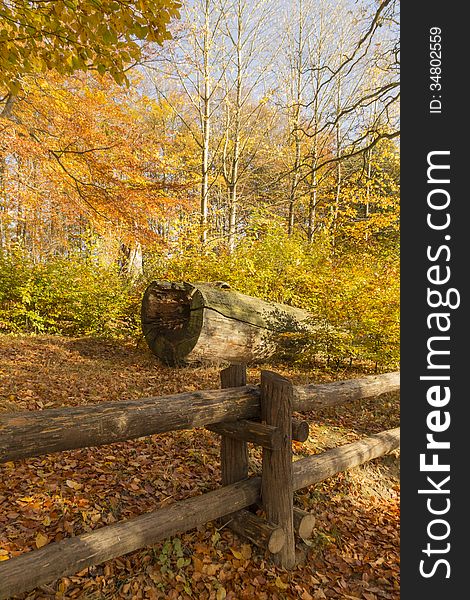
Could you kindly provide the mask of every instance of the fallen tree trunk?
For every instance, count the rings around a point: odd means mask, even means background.
[[[210,521],[240,510],[260,501],[261,478],[257,477],[229,485],[199,496],[177,502],[173,505],[126,521],[107,526],[92,532],[58,542],[0,563],[0,600],[6,599],[61,577],[71,575],[89,566],[95,565],[146,546],[152,545],[170,536],[184,532]],[[399,447],[399,429],[393,429],[347,445],[327,451],[319,455],[298,460],[293,464],[294,490],[317,483],[346,469],[378,457]]]
[[[311,316],[307,311],[277,303],[269,303],[230,289],[226,284],[219,284],[155,281],[148,286],[144,294],[141,309],[142,330],[152,352],[165,363],[173,366],[187,362],[206,360],[222,360],[234,363],[245,363],[268,358],[276,351],[280,333],[304,331]]]
[[[240,419],[255,419],[260,417],[260,392],[258,386],[250,385],[242,387],[182,393],[173,395],[129,401],[109,402],[94,405],[0,414],[0,463],[60,451],[109,444],[173,430],[189,429],[224,422],[236,421]],[[399,390],[399,372],[317,385],[294,386],[294,411],[308,411],[317,407],[332,406],[337,404]]]

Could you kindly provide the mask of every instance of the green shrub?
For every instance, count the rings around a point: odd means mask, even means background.
[[[319,235],[311,245],[295,235],[286,236],[284,223],[260,218],[240,241],[235,251],[231,255],[221,248],[201,247],[195,234],[175,243],[169,255],[151,254],[146,259],[147,280],[158,279],[197,281],[225,281],[238,291],[270,301],[280,302],[306,309],[312,313],[311,325],[316,333],[290,332],[283,335],[279,358],[304,362],[312,361],[317,357],[338,362],[354,359],[371,361],[385,368],[397,368],[399,360],[399,289],[398,256],[396,251],[385,251],[379,247],[333,254],[326,236]]]
[[[353,359],[372,361],[382,368],[397,368],[399,360],[399,280],[397,251],[381,247],[333,253],[326,237],[318,236],[311,245],[295,235],[286,236],[284,223],[259,217],[240,241],[232,255],[222,248],[209,245],[201,247],[196,232],[179,236],[167,251],[147,252],[144,258],[145,282],[133,280],[120,274],[117,266],[102,266],[96,261],[75,256],[51,259],[36,265],[18,251],[7,257],[0,255],[0,328],[4,330],[71,335],[88,335],[120,336],[140,334],[140,306],[145,285],[153,279],[184,280],[193,282],[223,280],[241,292],[267,300],[284,303],[306,309],[312,314],[311,325],[315,333],[293,331],[283,335],[280,356],[285,360],[308,363],[318,357],[337,363]]]
[[[138,312],[140,308],[141,288],[134,283],[128,281],[119,275],[117,267],[104,267],[76,257],[52,259],[44,263],[34,264],[26,257],[18,253],[8,257],[0,256],[0,327],[4,330],[13,332],[20,331],[40,333],[59,333],[65,335],[114,335],[133,334],[138,328]]]

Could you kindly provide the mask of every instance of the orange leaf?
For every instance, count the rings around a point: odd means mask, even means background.
[[[193,560],[194,570],[197,572],[202,572],[203,568],[203,562],[198,558],[194,556],[193,555]]]

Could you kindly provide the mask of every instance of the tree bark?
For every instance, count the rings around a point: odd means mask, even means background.
[[[210,106],[212,93],[211,89],[210,78],[210,20],[209,16],[210,10],[209,0],[205,0],[204,7],[204,22],[202,50],[202,74],[203,82],[199,97],[201,105],[200,111],[201,119],[202,142],[201,155],[201,188],[200,211],[201,241],[204,245],[207,240],[208,219],[209,205],[209,182],[211,127],[211,108]]]

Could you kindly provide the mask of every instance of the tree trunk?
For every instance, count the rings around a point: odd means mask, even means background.
[[[220,360],[240,364],[265,359],[273,355],[278,347],[279,334],[305,330],[311,316],[307,311],[276,303],[271,303],[230,290],[226,283],[215,284],[155,281],[149,285],[143,297],[141,314],[143,333],[152,352],[164,362],[171,365],[203,360]]]
[[[200,99],[201,131],[202,131],[201,182],[200,214],[201,236],[201,241],[204,245],[207,241],[209,201],[209,176],[210,162],[209,158],[211,137],[210,118],[211,109],[210,104],[211,99],[210,68],[210,20],[209,16],[210,12],[209,2],[206,0],[204,6],[204,24],[202,46],[203,69],[202,76],[203,77],[202,88],[199,93]]]

